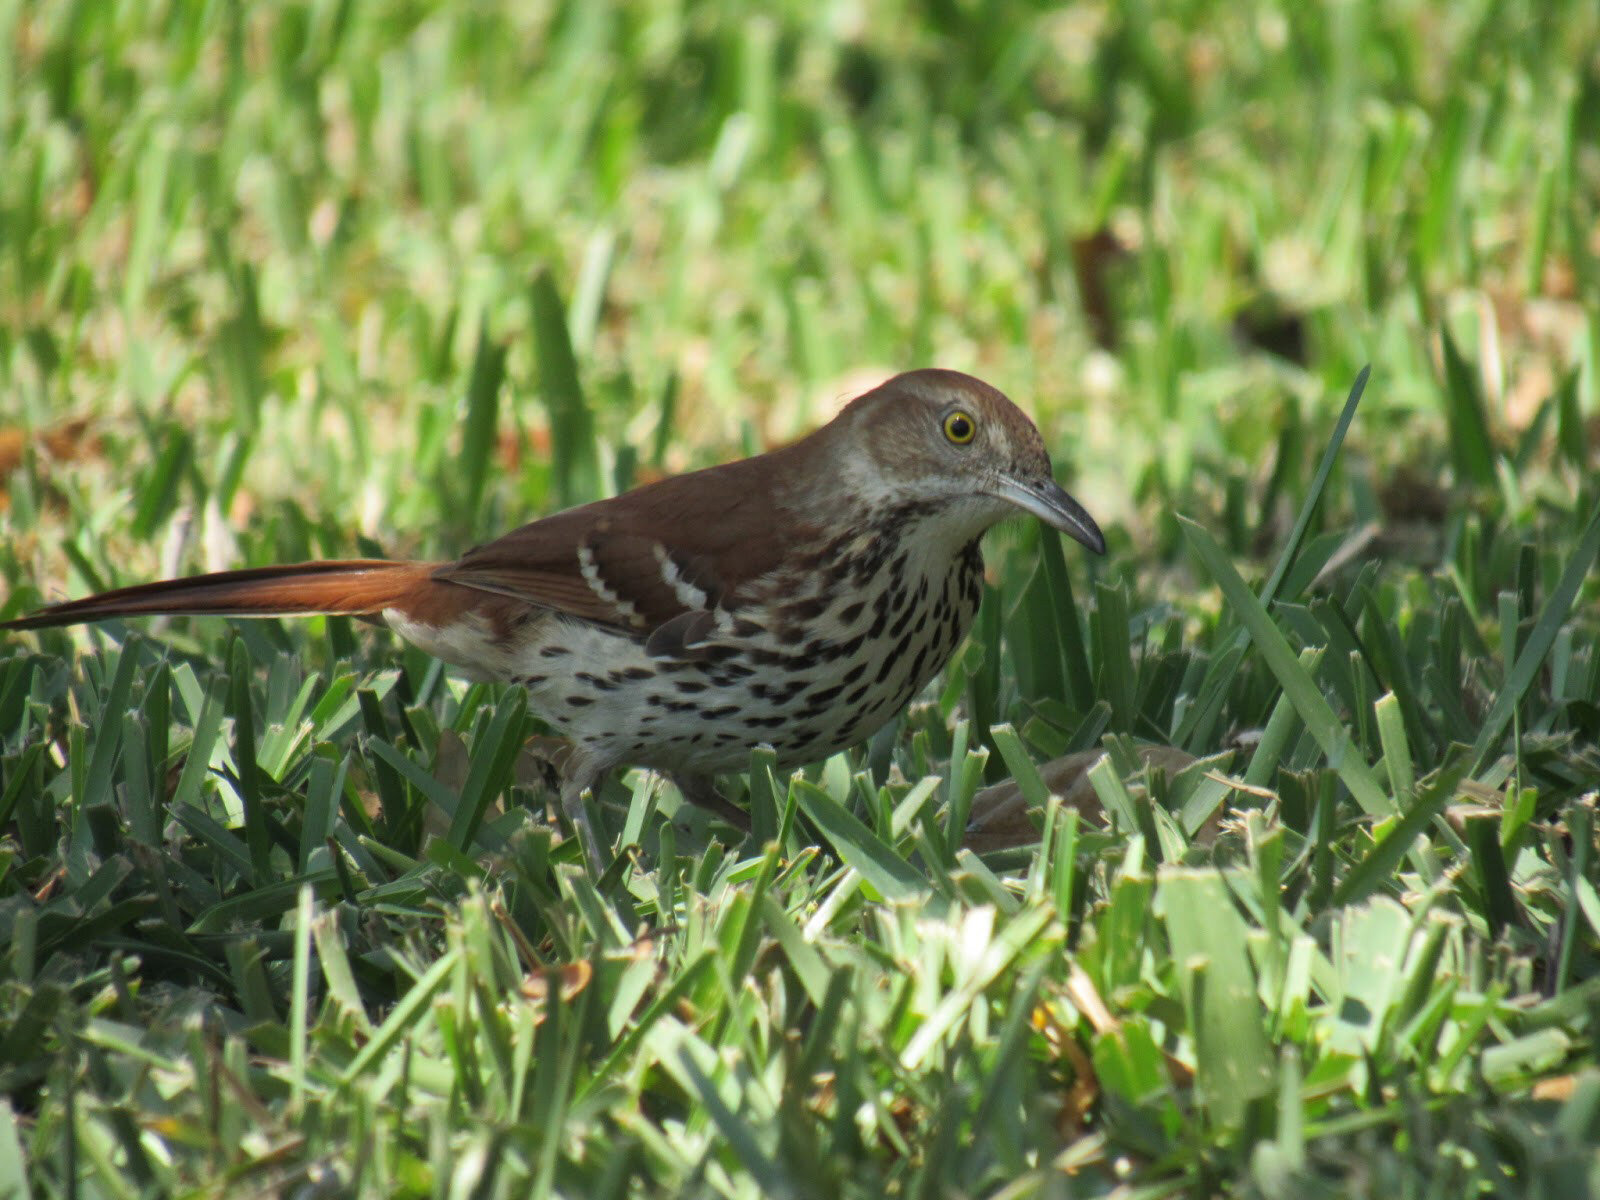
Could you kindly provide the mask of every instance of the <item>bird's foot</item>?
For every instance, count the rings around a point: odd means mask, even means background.
[[[685,799],[721,819],[742,833],[748,834],[751,830],[751,821],[748,812],[736,806],[723,797],[712,778],[708,776],[679,773],[669,773],[667,777],[674,784]]]

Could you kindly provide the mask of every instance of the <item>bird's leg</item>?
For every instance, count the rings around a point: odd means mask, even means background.
[[[597,833],[591,822],[583,799],[584,793],[596,787],[605,777],[606,767],[583,760],[575,753],[565,762],[560,797],[561,805],[581,844],[594,878],[599,880],[607,867]]]
[[[534,735],[526,740],[517,764],[516,778],[518,783],[526,786],[542,788],[546,792],[560,794],[567,774],[567,764],[574,752],[573,743],[568,739],[545,735]]]
[[[746,811],[735,806],[720,794],[712,777],[704,775],[681,773],[670,773],[668,777],[685,799],[717,816],[741,832],[748,834],[751,829],[750,816]]]
[[[605,778],[606,768],[585,759],[576,745],[568,739],[539,735],[527,739],[518,766],[519,782],[537,785],[558,793],[562,808],[582,846],[584,854],[597,880],[605,868],[598,838],[583,800],[583,793],[596,787]]]

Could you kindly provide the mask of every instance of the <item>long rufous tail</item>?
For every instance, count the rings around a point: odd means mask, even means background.
[[[242,569],[130,586],[46,607],[0,624],[0,629],[31,629],[134,616],[165,615],[211,615],[256,616],[334,614],[377,618],[386,608],[407,608],[429,589],[436,563],[376,560],[338,560]]]

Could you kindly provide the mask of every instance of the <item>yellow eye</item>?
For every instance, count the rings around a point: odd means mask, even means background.
[[[970,443],[975,436],[976,428],[974,419],[966,412],[958,409],[948,414],[943,420],[942,426],[944,434],[950,442],[960,445]]]

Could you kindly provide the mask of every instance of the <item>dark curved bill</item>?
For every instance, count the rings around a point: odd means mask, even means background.
[[[1036,516],[1053,527],[1067,534],[1097,554],[1104,554],[1106,549],[1104,537],[1094,520],[1078,502],[1054,481],[1024,482],[1007,477],[1000,480],[997,492],[999,497]]]

